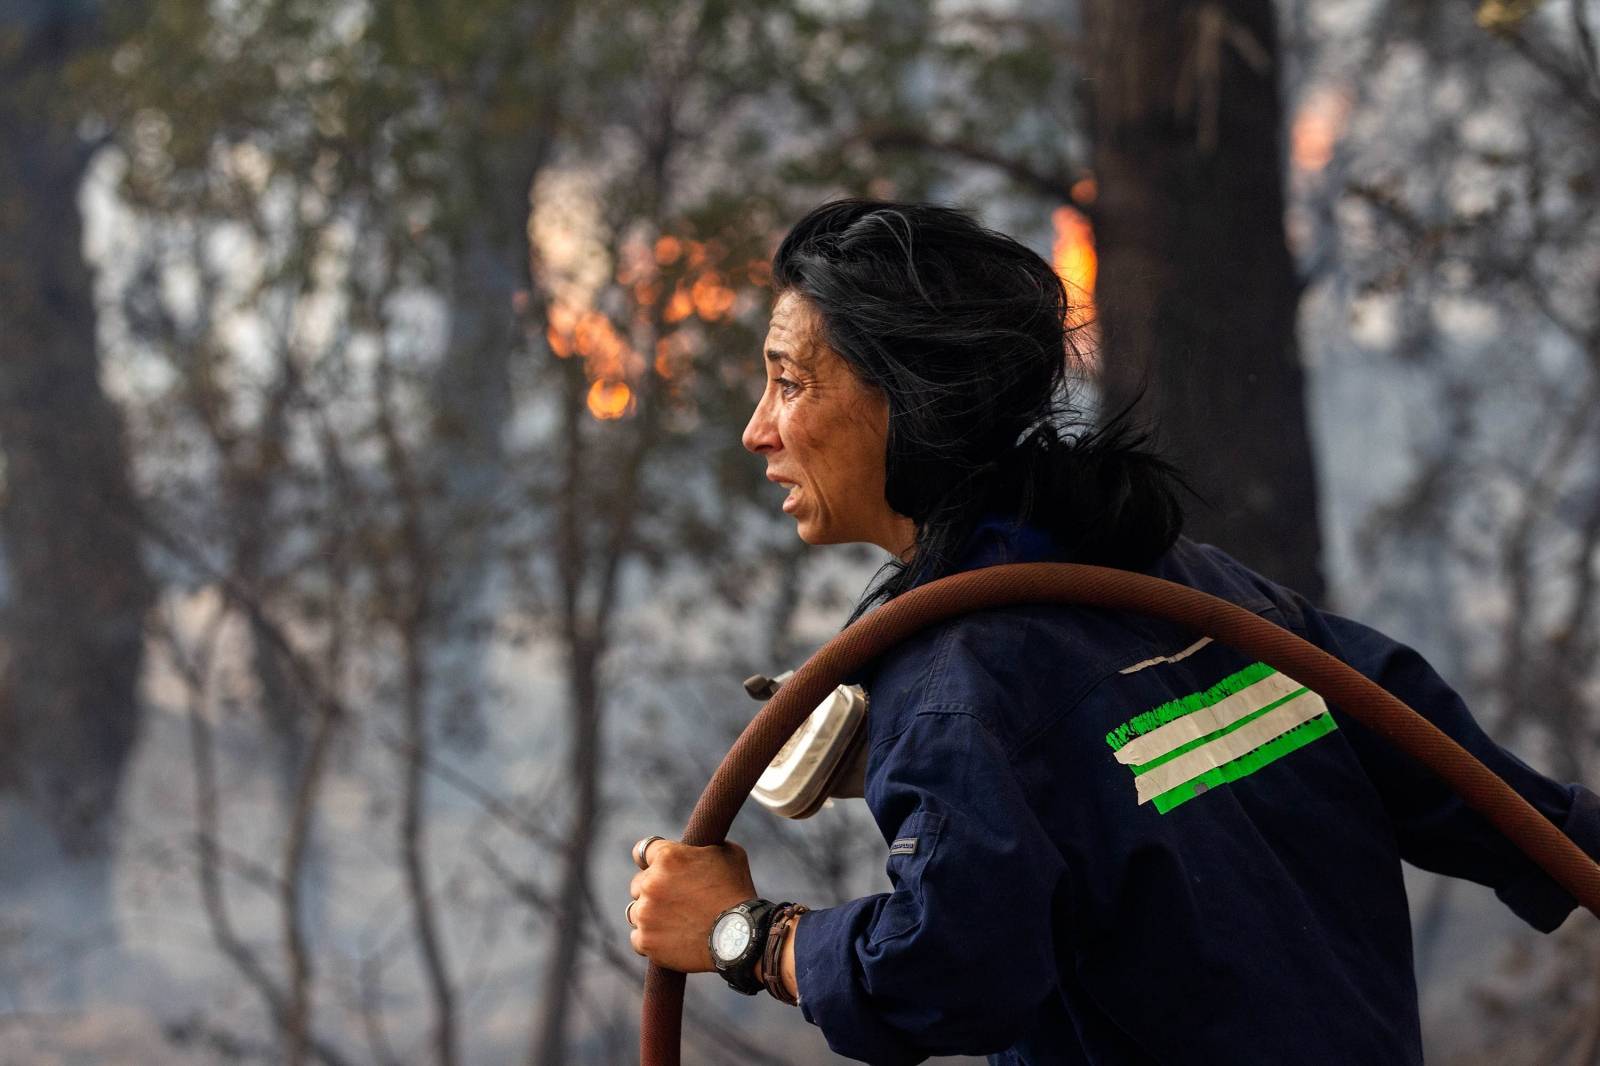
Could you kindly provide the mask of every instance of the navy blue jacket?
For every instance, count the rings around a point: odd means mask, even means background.
[[[887,871],[894,890],[810,913],[796,927],[796,959],[802,1011],[839,1054],[877,1064],[916,1063],[933,1054],[984,1054],[1001,1064],[1420,1063],[1422,1059],[1410,925],[1399,860],[1491,886],[1511,909],[1540,931],[1554,930],[1576,903],[1429,772],[1295,682],[1228,648],[1160,620],[1094,609],[1052,605],[986,610],[932,628],[892,650],[856,678],[870,693],[867,801],[888,846]],[[1458,697],[1417,653],[1361,624],[1324,612],[1210,547],[1182,539],[1147,572],[1215,594],[1285,626],[1375,679],[1474,753],[1591,854],[1600,854],[1600,800],[1586,788],[1549,781],[1486,737]],[[990,521],[980,528],[963,568],[1058,557],[1041,531]]]

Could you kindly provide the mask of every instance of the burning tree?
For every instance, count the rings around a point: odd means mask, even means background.
[[[502,975],[490,1007],[532,1012],[531,1060],[570,1061],[573,993],[582,994],[586,959],[619,965],[614,929],[596,930],[591,867],[603,832],[618,626],[654,574],[697,603],[717,588],[742,601],[770,569],[740,502],[767,487],[756,467],[726,462],[761,371],[752,360],[764,315],[759,288],[784,201],[775,178],[724,193],[734,153],[759,148],[763,71],[775,46],[761,10],[735,16],[717,6],[657,12],[505,3],[464,21],[401,8],[333,13],[285,4],[232,14],[162,4],[109,59],[102,104],[120,136],[100,175],[121,197],[105,283],[118,309],[112,374],[137,444],[142,529],[167,578],[156,687],[184,713],[192,774],[192,885],[216,945],[253,992],[288,1061],[347,1061],[361,1038],[380,1060],[419,1040],[441,1064],[463,1060],[466,1011],[506,908],[531,906],[546,938],[542,981]],[[550,706],[516,707],[496,692],[488,664],[527,646],[552,656],[566,691]],[[483,707],[510,707],[562,729],[569,751],[563,771],[500,752],[533,731],[489,726]],[[249,1021],[195,1014],[173,1030],[182,1041],[224,1044]],[[387,902],[352,927],[342,916],[350,871]],[[271,750],[272,818],[251,817],[260,749]],[[360,1004],[356,1031],[328,1003]],[[381,860],[364,853],[368,839],[388,841]],[[640,81],[603,77],[624,66]]]

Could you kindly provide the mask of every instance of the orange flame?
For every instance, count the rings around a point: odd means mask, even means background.
[[[558,358],[568,358],[572,353],[572,336],[577,324],[578,315],[570,306],[559,302],[552,305],[549,310],[546,337],[552,351]]]
[[[584,356],[591,376],[598,379],[620,380],[627,372],[630,364],[638,363],[637,357],[623,338],[618,333],[608,317],[599,312],[589,311],[582,315],[572,336],[575,349]]]
[[[710,322],[729,316],[733,307],[736,297],[734,290],[722,284],[722,278],[714,271],[707,271],[695,280],[691,289],[691,297],[696,312],[702,320]]]
[[[625,383],[600,379],[593,383],[587,395],[587,405],[592,415],[600,420],[614,420],[630,413],[634,407],[632,391]]]
[[[617,419],[631,413],[635,406],[633,395],[624,379],[640,370],[641,360],[605,314],[592,310],[577,310],[558,301],[550,306],[546,336],[553,354],[563,359],[577,353],[583,358],[585,373],[592,381],[587,397],[587,408],[597,419]]]
[[[668,381],[681,384],[691,367],[693,359],[700,345],[695,334],[683,331],[674,331],[656,342],[654,369],[659,376]]]
[[[651,243],[630,236],[617,251],[616,260],[615,281],[624,288],[651,282],[659,271]]]
[[[1075,208],[1063,206],[1053,211],[1052,220],[1056,235],[1053,247],[1053,264],[1057,273],[1065,282],[1071,307],[1068,317],[1068,326],[1081,326],[1094,319],[1094,294],[1097,275],[1097,259],[1092,228],[1087,218]]]
[[[676,287],[663,313],[664,320],[668,323],[678,323],[689,317],[694,311],[694,305],[690,290],[681,282]]]
[[[549,306],[546,338],[555,357],[581,356],[591,385],[585,401],[593,417],[606,420],[620,419],[636,411],[637,399],[633,385],[641,374],[652,372],[669,383],[668,395],[678,395],[690,379],[694,358],[704,339],[693,318],[708,324],[732,319],[740,294],[718,267],[729,253],[715,240],[703,242],[664,233],[653,241],[632,241],[619,253],[614,282],[632,297],[633,336],[652,331],[652,313],[659,313],[658,324],[690,323],[691,329],[670,329],[655,341],[651,361],[631,345],[625,329],[614,324],[611,317],[587,305],[558,299]],[[764,280],[768,269],[764,261],[755,261],[726,267]]]

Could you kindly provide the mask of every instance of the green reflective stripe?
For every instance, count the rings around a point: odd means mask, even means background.
[[[1244,755],[1326,711],[1326,705],[1318,694],[1308,691],[1298,698],[1287,702],[1239,730],[1232,732],[1134,779],[1138,802],[1148,802],[1158,794]]]
[[[1179,746],[1166,753],[1141,764],[1131,767],[1136,776],[1145,773],[1210,742],[1238,730],[1285,703],[1307,692],[1307,688],[1302,686],[1216,730]]]
[[[1236,759],[1206,772],[1154,797],[1152,802],[1158,812],[1164,814],[1218,785],[1238,780],[1255,772],[1284,756],[1335,730],[1336,724],[1330,714],[1324,712]]]
[[[1169,722],[1143,735],[1131,738],[1114,754],[1118,762],[1131,766],[1151,764],[1174,749],[1223,730],[1233,723],[1302,690],[1300,682],[1281,673],[1273,673],[1211,705]]]
[[[1151,732],[1167,723],[1216,703],[1274,673],[1272,668],[1258,661],[1224,678],[1204,691],[1169,701],[1134,717],[1106,734],[1105,739],[1112,751],[1118,751],[1133,738]]]

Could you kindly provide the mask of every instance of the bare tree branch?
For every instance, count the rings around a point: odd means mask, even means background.
[[[1569,7],[1574,33],[1578,43],[1578,55],[1579,61],[1586,71],[1589,84],[1596,90],[1600,90],[1600,49],[1597,49],[1595,35],[1590,21],[1589,6],[1586,0],[1570,0]]]
[[[1591,123],[1600,124],[1600,87],[1590,81],[1587,71],[1573,70],[1559,58],[1551,54],[1518,30],[1512,30],[1500,34],[1507,43],[1562,92],[1569,100]],[[1592,42],[1583,57],[1587,65],[1593,62]],[[1586,0],[1572,0],[1574,8],[1581,7]]]
[[[394,1051],[383,1025],[381,974],[379,961],[373,956],[366,956],[361,960],[358,973],[360,1012],[364,1030],[375,1060],[382,1066],[399,1066],[400,1061]]]
[[[883,123],[867,123],[847,135],[847,140],[880,150],[909,149],[950,156],[994,168],[1048,199],[1064,203],[1071,202],[1071,187],[1083,173],[1067,162],[1045,170],[1029,161],[976,142],[955,138],[939,138],[922,129],[899,124]],[[1079,205],[1079,210],[1093,218],[1093,205]]]
[[[429,743],[425,723],[428,677],[423,641],[430,604],[430,582],[434,564],[423,528],[421,491],[394,419],[390,362],[386,356],[378,362],[378,430],[384,445],[385,462],[400,506],[403,552],[400,562],[410,578],[402,590],[393,575],[393,567],[379,567],[379,581],[393,610],[402,645],[403,671],[403,726],[407,744],[402,763],[402,813],[400,829],[402,863],[418,946],[434,1009],[434,1044],[441,1066],[453,1066],[457,1059],[455,995],[436,914],[436,902],[425,861],[426,829],[424,817],[425,795],[422,753]]]
[[[711,1018],[686,1003],[686,1015],[695,1023],[688,1031],[701,1030],[707,1042],[707,1049],[720,1059],[736,1066],[790,1066],[790,1061],[750,1041],[739,1031],[717,1019]],[[547,919],[560,920],[564,913],[558,903],[536,885],[514,874],[487,848],[479,848],[479,854],[485,865],[516,900]],[[612,970],[627,978],[631,986],[642,991],[643,981],[642,960],[630,951],[625,952],[606,937],[584,937],[588,944]],[[598,908],[590,896],[586,901],[585,926],[599,926]]]
[[[309,1031],[309,1019],[303,1011],[297,1015],[291,997],[268,972],[253,949],[240,938],[234,928],[222,882],[218,848],[219,800],[213,741],[205,712],[216,639],[228,615],[226,604],[216,610],[204,626],[196,651],[192,656],[182,646],[171,623],[156,627],[169,646],[171,658],[185,685],[192,765],[194,770],[196,793],[196,842],[202,898],[214,940],[239,972],[264,1000],[277,1028],[286,1035],[292,1052],[297,1047],[329,1066],[346,1066],[344,1055]]]
[[[312,743],[296,789],[286,842],[281,897],[281,916],[285,946],[290,965],[290,990],[288,1012],[290,1042],[288,1062],[295,1066],[303,1061],[310,1035],[313,967],[302,923],[301,891],[305,866],[314,824],[314,817],[328,755],[339,718],[334,707],[324,701],[320,706]]]
[[[1505,698],[1509,725],[1516,725],[1516,715],[1537,702],[1531,699],[1527,680],[1531,663],[1529,628],[1537,616],[1533,611],[1534,579],[1529,562],[1537,525],[1548,518],[1551,503],[1594,418],[1600,414],[1600,377],[1569,411],[1556,429],[1548,458],[1534,472],[1516,518],[1502,542],[1501,562],[1509,588],[1510,603],[1502,633],[1499,686]],[[1559,747],[1568,764],[1562,769],[1571,779],[1580,779],[1582,770],[1576,738],[1570,738]]]
[[[556,834],[545,825],[533,819],[503,799],[474,781],[470,777],[446,763],[429,749],[420,747],[405,738],[381,729],[378,734],[381,742],[406,758],[411,758],[414,752],[425,771],[470,799],[493,819],[531,841],[544,846],[557,847],[560,842]]]

